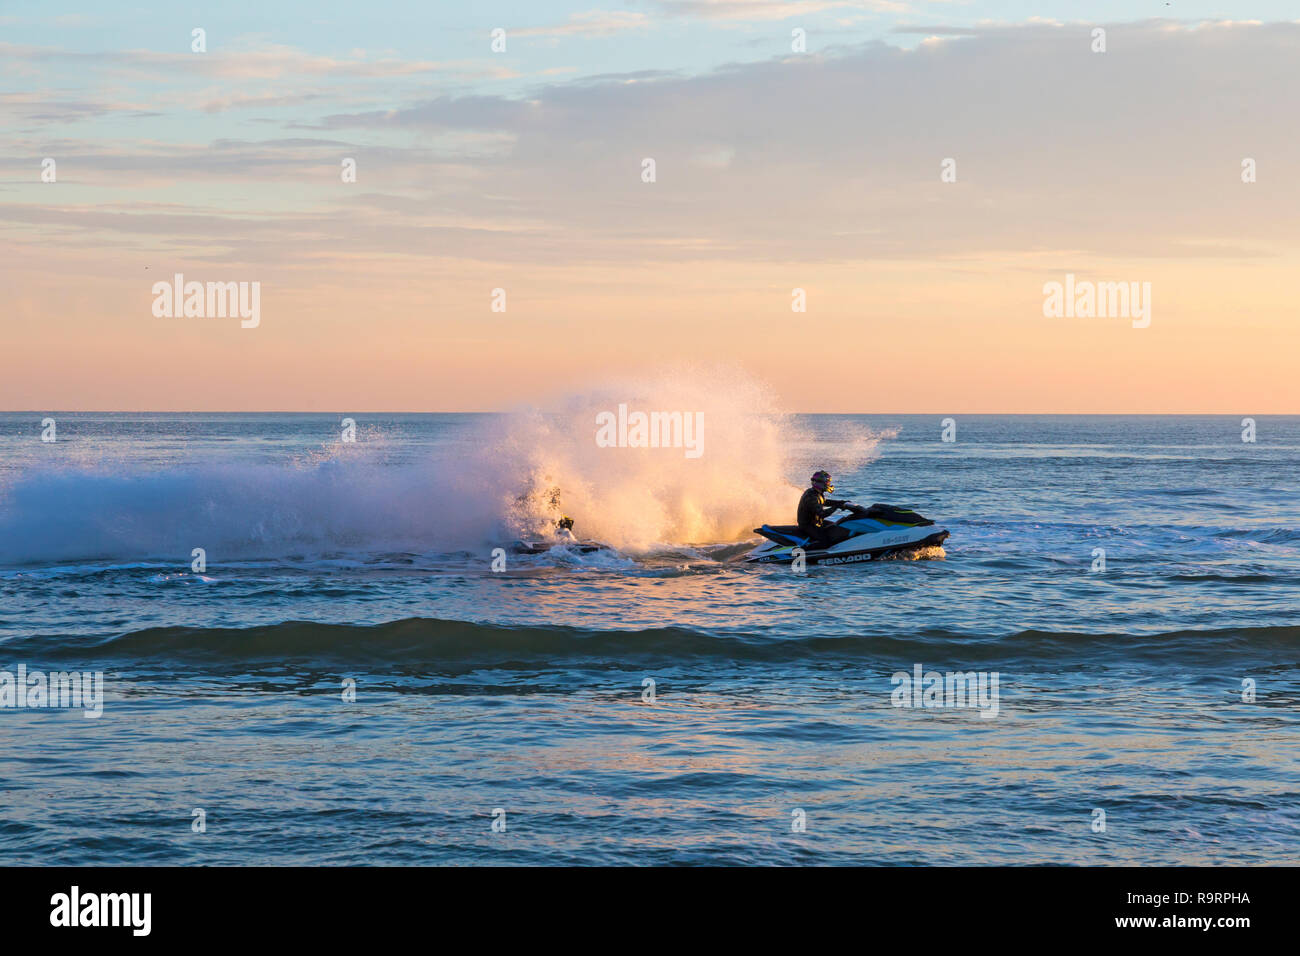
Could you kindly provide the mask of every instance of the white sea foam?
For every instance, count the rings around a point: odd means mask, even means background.
[[[806,459],[814,436],[803,434],[763,385],[734,368],[681,369],[632,381],[620,381],[484,420],[470,442],[436,446],[423,461],[394,463],[390,445],[373,433],[354,444],[331,442],[299,460],[277,464],[230,459],[214,465],[190,460],[171,466],[96,461],[83,447],[76,461],[48,462],[13,475],[0,492],[0,564],[163,559],[189,565],[191,549],[204,548],[208,562],[354,552],[474,551],[515,538],[545,536],[561,512],[575,518],[577,534],[633,553],[663,546],[740,541],[760,522],[791,522],[798,495],[811,469],[858,467],[873,455],[879,437],[864,429],[837,439],[834,461]],[[600,447],[595,439],[597,413],[623,402],[642,408],[680,409],[702,413],[708,429],[703,454],[694,459],[665,448]]]

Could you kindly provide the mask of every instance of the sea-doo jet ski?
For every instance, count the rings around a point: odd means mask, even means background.
[[[545,540],[533,541],[516,540],[510,549],[517,554],[537,554],[549,552],[554,548],[563,547],[568,550],[580,554],[587,554],[604,550],[610,550],[609,546],[594,542]]]
[[[609,549],[607,545],[596,542],[584,542],[575,538],[572,531],[574,523],[572,518],[563,515],[557,522],[552,538],[548,540],[536,540],[532,541],[516,540],[511,549],[518,554],[538,554],[548,552],[555,547],[563,547],[570,551],[580,554],[587,554],[597,551]]]
[[[847,503],[843,507],[848,514],[830,523],[850,532],[850,536],[828,547],[812,546],[808,537],[795,525],[764,525],[753,530],[769,540],[744,556],[747,563],[793,563],[795,549],[802,549],[807,564],[839,565],[871,561],[891,555],[941,545],[949,536],[949,532],[935,526],[934,522],[909,509],[878,503],[868,507]]]

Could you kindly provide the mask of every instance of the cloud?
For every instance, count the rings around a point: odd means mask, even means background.
[[[1143,255],[1200,255],[1187,240],[1218,235],[1296,239],[1295,229],[1273,215],[1260,219],[1261,187],[1252,193],[1239,180],[1240,161],[1251,155],[1276,172],[1267,185],[1271,203],[1298,212],[1296,178],[1280,174],[1300,162],[1300,144],[1289,106],[1300,97],[1300,80],[1290,66],[1300,54],[1300,28],[1293,24],[1178,26],[1157,22],[1110,27],[1110,53],[1093,54],[1089,25],[994,26],[962,39],[936,39],[913,51],[876,43],[838,55],[808,56],[733,66],[700,76],[610,77],[542,88],[526,101],[501,97],[439,98],[409,109],[328,118],[328,127],[497,130],[511,147],[484,167],[485,188],[504,198],[513,215],[552,223],[566,235],[638,243],[683,238],[708,241],[735,254],[811,258],[958,254],[994,248],[1116,250]],[[659,182],[645,185],[639,175],[643,157],[656,159]],[[940,161],[956,159],[958,183],[939,183]]]
[[[361,56],[348,59],[310,54],[292,47],[276,45],[215,50],[205,53],[178,52],[174,53],[145,50],[81,52],[0,42],[0,57],[11,63],[74,63],[120,75],[175,81],[178,76],[193,76],[234,80],[270,80],[290,76],[326,76],[337,79],[391,78],[440,74],[500,78],[516,75],[509,68],[489,60],[431,61],[394,58],[371,59]]]
[[[0,116],[9,116],[11,121],[47,125],[72,123],[97,118],[116,113],[127,113],[139,117],[157,116],[157,112],[149,107],[153,104],[105,99],[83,99],[52,91],[0,93]]]
[[[1193,258],[1274,255],[1300,242],[1300,145],[1293,104],[1300,100],[1300,24],[1110,25],[1107,54],[1091,52],[1091,24],[993,25],[905,50],[884,44],[730,66],[699,75],[652,72],[548,83],[522,96],[446,95],[395,108],[333,113],[305,126],[330,130],[328,146],[294,141],[141,148],[118,142],[111,154],[90,149],[70,167],[106,186],[118,177],[138,188],[152,175],[238,184],[240,202],[281,204],[286,184],[318,183],[314,199],[295,193],[298,211],[260,221],[239,247],[279,258],[395,254],[541,263],[707,259],[839,262],[954,259],[993,254]],[[134,229],[131,211],[96,217],[82,209],[61,220],[63,228]],[[357,189],[338,186],[338,156],[358,155],[362,175]],[[1240,182],[1240,162],[1249,156],[1259,163],[1259,183]],[[956,161],[957,183],[940,183],[940,163]],[[145,224],[165,237],[173,217],[154,215]],[[645,158],[656,160],[657,182],[640,179]],[[186,241],[201,234],[197,216]]]

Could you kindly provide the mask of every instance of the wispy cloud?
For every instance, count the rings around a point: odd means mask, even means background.
[[[1069,249],[1082,253],[1200,258],[1211,248],[1249,255],[1300,245],[1300,180],[1276,173],[1244,193],[1237,174],[1242,156],[1254,156],[1271,172],[1300,157],[1300,138],[1290,113],[1300,94],[1300,27],[1294,24],[1177,26],[1154,22],[1113,28],[1111,52],[1093,55],[1086,25],[997,26],[904,51],[879,42],[830,54],[735,65],[701,75],[650,72],[550,83],[523,96],[445,95],[394,108],[332,113],[307,126],[333,131],[328,137],[148,149],[76,163],[99,177],[161,175],[242,183],[252,195],[279,196],[285,183],[309,177],[327,191],[301,212],[350,249],[538,262],[641,261],[675,257],[857,261]],[[363,173],[361,196],[338,192],[338,156],[358,155]],[[950,156],[957,162],[958,183],[939,184],[940,162]],[[656,159],[659,181],[647,186],[638,175],[643,157]],[[357,218],[383,207],[383,228],[357,228]],[[415,132],[426,141],[422,152],[395,148]],[[289,242],[279,255],[308,255],[308,246]],[[1264,195],[1271,214],[1261,217],[1256,200]]]
[[[296,76],[328,76],[334,78],[388,78],[423,75],[452,74],[468,77],[509,77],[517,75],[509,66],[488,59],[447,61],[411,60],[396,58],[370,59],[364,57],[344,58],[316,55],[289,46],[275,45],[201,53],[173,53],[145,50],[87,52],[0,42],[0,57],[11,63],[46,63],[69,62],[119,75],[128,74],[143,78],[175,80],[179,77],[205,77],[238,80],[268,80]]]

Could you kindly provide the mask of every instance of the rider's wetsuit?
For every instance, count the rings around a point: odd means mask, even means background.
[[[824,523],[824,519],[844,505],[843,501],[827,499],[816,488],[810,487],[803,494],[799,502],[797,512],[797,523],[801,533],[810,539],[810,543],[817,547],[828,547],[850,536],[850,532],[836,525]]]

